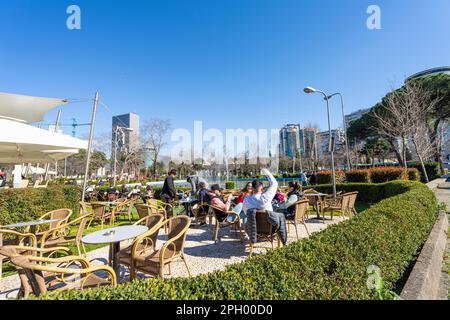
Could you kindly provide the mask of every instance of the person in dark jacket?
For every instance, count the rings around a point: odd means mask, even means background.
[[[175,188],[174,179],[177,174],[177,170],[173,169],[168,173],[168,177],[166,177],[161,193],[161,200],[165,202],[166,203],[172,203],[175,198],[177,193]],[[173,215],[173,211],[172,211],[170,206],[167,206],[167,211],[168,217],[174,216]]]
[[[178,172],[174,169],[172,169],[168,174],[164,182],[164,184],[161,192],[161,196],[162,200],[166,202],[170,202],[174,200],[176,196],[176,189],[174,183],[174,178]]]

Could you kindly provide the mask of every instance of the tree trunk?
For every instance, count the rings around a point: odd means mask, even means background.
[[[401,166],[404,166],[404,164],[401,153],[400,152],[397,148],[393,140],[391,139],[386,139],[391,146],[395,154],[398,161]]]
[[[441,158],[442,152],[442,144],[437,141],[437,138],[439,134],[439,131],[440,119],[436,119],[435,123],[434,124],[433,129],[430,133],[430,136],[431,142],[434,142],[436,147],[434,157],[435,162],[439,163],[440,174],[443,174],[444,170],[444,166],[442,156]]]
[[[415,149],[420,161],[422,169],[425,179],[426,183],[429,183],[429,179],[427,174],[424,162],[422,157],[419,151],[418,150],[417,144],[415,140],[416,139],[412,139]]]

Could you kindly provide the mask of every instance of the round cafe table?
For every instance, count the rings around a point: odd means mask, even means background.
[[[83,243],[96,245],[103,244],[110,244],[109,257],[109,263],[111,267],[115,270],[117,277],[119,277],[119,262],[120,242],[123,241],[133,239],[145,233],[149,229],[145,226],[137,225],[128,225],[126,226],[120,226],[112,228],[100,230],[89,234],[83,237],[81,240]]]
[[[33,233],[34,235],[36,228],[36,226],[53,223],[54,222],[60,221],[60,219],[52,219],[48,220],[42,220],[23,222],[18,223],[2,226],[3,228],[12,229],[24,227],[30,227],[30,233]]]
[[[25,227],[30,227],[30,233],[35,234],[36,232],[36,227],[40,225],[49,224],[51,223],[60,221],[60,219],[50,219],[48,220],[41,220],[33,221],[23,222],[2,226],[2,228],[11,229],[13,229]],[[3,236],[4,235],[0,234],[0,247],[3,243]],[[26,240],[26,244],[30,244],[31,239]]]

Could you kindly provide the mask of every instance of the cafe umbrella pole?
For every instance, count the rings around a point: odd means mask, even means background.
[[[87,184],[87,182],[89,170],[90,159],[93,141],[94,131],[95,128],[96,112],[99,99],[99,94],[100,93],[96,92],[93,105],[92,118],[90,130],[90,134],[89,138],[86,162],[84,180],[83,184],[82,197],[81,201],[84,201]]]

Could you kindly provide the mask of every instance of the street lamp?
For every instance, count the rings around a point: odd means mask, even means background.
[[[336,198],[336,177],[335,173],[334,154],[334,146],[332,146],[332,141],[334,141],[332,138],[331,125],[330,120],[329,99],[328,95],[326,95],[323,91],[317,90],[311,87],[304,87],[304,92],[308,94],[313,93],[319,93],[323,95],[326,102],[327,108],[328,123],[329,135],[329,142],[331,157],[332,174],[333,188],[333,197]]]
[[[123,135],[125,131],[130,132],[134,131],[133,130],[132,128],[129,128],[117,126],[115,129],[114,140],[114,158],[113,177],[113,185],[115,188],[117,179],[116,177],[117,173],[116,174],[117,166],[117,143],[119,130]]]
[[[341,100],[341,108],[342,112],[343,124],[345,140],[345,146],[346,154],[347,166],[348,170],[351,170],[350,158],[349,154],[349,150],[347,134],[347,128],[345,119],[344,106],[344,102],[343,97],[341,93],[335,93],[329,96],[328,95],[328,100],[337,95],[339,95],[339,96]]]

